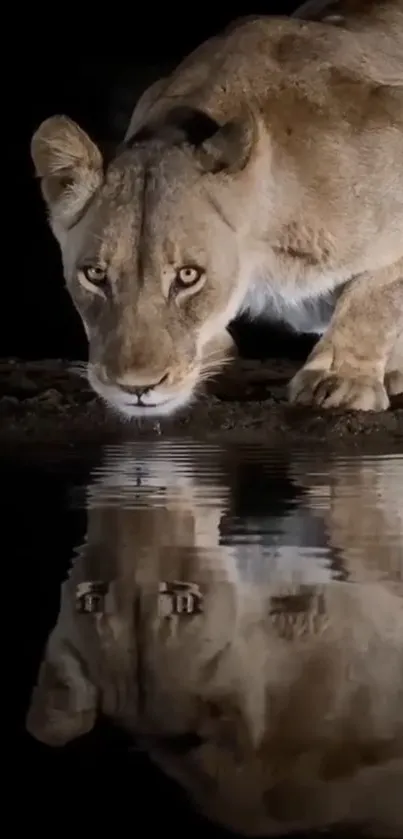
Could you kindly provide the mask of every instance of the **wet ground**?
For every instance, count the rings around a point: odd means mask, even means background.
[[[160,425],[159,429],[149,422],[133,425],[124,424],[109,412],[89,388],[86,380],[71,371],[72,363],[59,360],[25,362],[11,359],[0,361],[0,446],[73,443],[117,434],[144,438],[153,437],[157,433],[170,436],[190,435],[206,439],[220,439],[224,433],[226,439],[257,439],[269,444],[286,445],[311,442],[345,446],[372,444],[403,447],[403,400],[397,399],[389,411],[381,413],[312,411],[288,406],[286,398],[286,386],[289,379],[301,364],[301,360],[244,360],[237,362],[227,374],[210,385],[209,392],[201,395],[191,409]]]

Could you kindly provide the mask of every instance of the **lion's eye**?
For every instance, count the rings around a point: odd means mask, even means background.
[[[110,289],[107,270],[98,265],[82,265],[78,271],[78,280],[85,289],[92,294],[96,294],[104,298],[109,296]]]
[[[179,288],[183,288],[191,286],[196,284],[200,280],[204,273],[203,269],[196,266],[183,266],[177,271],[176,278],[176,283]]]
[[[82,268],[82,272],[86,280],[90,283],[96,286],[102,286],[107,280],[107,274],[106,270],[98,266],[85,266]]]

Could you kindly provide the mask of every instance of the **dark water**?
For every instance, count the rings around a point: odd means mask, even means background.
[[[224,837],[224,826],[241,835],[299,835],[300,830],[349,821],[353,836],[369,822],[374,836],[402,836],[401,793],[403,786],[403,455],[341,456],[330,453],[273,452],[260,446],[220,446],[158,439],[154,442],[134,442],[63,456],[55,452],[12,461],[2,457],[4,564],[14,572],[11,627],[16,647],[11,696],[18,718],[18,782],[36,817],[48,822],[50,804],[75,821],[83,805],[86,817],[97,831],[110,819],[118,830],[129,820],[135,835],[154,829]],[[24,720],[32,702],[27,733]]]

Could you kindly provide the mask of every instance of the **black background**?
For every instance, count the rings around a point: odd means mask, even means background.
[[[149,83],[179,61],[204,39],[218,32],[232,20],[242,15],[260,13],[288,14],[299,4],[294,2],[267,2],[254,5],[241,4],[227,12],[201,9],[195,2],[174,8],[163,5],[140,10],[133,4],[113,4],[98,7],[55,4],[36,10],[24,8],[17,22],[18,8],[9,12],[15,16],[4,40],[6,58],[3,133],[5,144],[3,178],[3,218],[3,273],[0,334],[0,357],[12,356],[28,359],[59,357],[86,358],[86,342],[81,325],[64,287],[58,246],[47,225],[44,207],[34,175],[29,150],[31,136],[42,120],[55,113],[65,113],[77,121],[97,141],[119,140],[124,132],[137,98]]]

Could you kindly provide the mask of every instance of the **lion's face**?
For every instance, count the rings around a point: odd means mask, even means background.
[[[54,117],[44,123],[33,138],[32,153],[50,212],[50,223],[61,248],[67,286],[85,327],[89,345],[89,379],[93,388],[114,407],[128,416],[168,415],[189,401],[197,385],[221,365],[231,343],[226,327],[239,308],[245,292],[239,242],[230,207],[227,214],[223,178],[201,163],[190,146],[157,140],[146,144],[140,142],[120,152],[104,172],[101,154],[86,134],[68,119]]]

